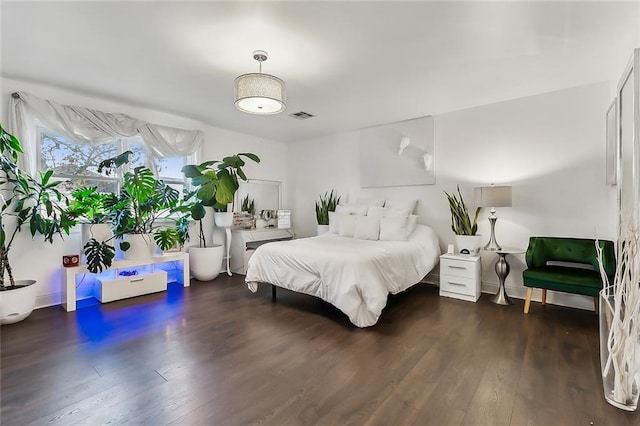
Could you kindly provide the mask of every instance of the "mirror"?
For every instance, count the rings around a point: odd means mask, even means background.
[[[634,99],[637,95],[640,88],[634,87],[634,83],[638,81],[636,73],[640,72],[640,49],[635,49],[634,54],[626,69],[619,83],[617,96],[618,102],[618,164],[618,192],[619,214],[619,224],[624,223],[624,217],[632,212],[634,220],[630,225],[637,225],[636,210],[640,196],[639,192],[640,166],[640,142],[636,133],[640,127],[640,123],[636,122],[639,118],[638,110],[639,106],[634,105]]]
[[[247,180],[249,181],[239,183],[239,188],[236,194],[235,211],[241,212],[242,200],[248,195],[250,199],[254,201],[254,214],[258,214],[262,210],[271,210],[275,211],[280,209],[281,191],[281,182],[277,181],[257,180]]]

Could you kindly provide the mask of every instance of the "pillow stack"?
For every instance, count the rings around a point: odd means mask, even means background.
[[[417,204],[417,200],[407,202],[389,201],[368,199],[359,199],[357,204],[338,205],[335,212],[329,212],[329,232],[338,234],[344,237],[351,237],[368,240],[406,241],[416,228],[418,216],[412,214]]]

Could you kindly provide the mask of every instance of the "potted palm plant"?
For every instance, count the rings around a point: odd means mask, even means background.
[[[196,202],[191,208],[191,217],[199,222],[199,245],[189,247],[191,273],[197,279],[202,281],[213,280],[219,273],[224,255],[222,246],[216,245],[207,247],[206,236],[203,231],[203,220],[206,216],[208,210],[213,214],[217,226],[229,228],[233,220],[233,213],[228,209],[228,205],[233,202],[234,196],[239,187],[238,179],[247,180],[246,176],[242,168],[246,164],[242,156],[259,164],[260,160],[257,155],[250,153],[240,153],[226,158],[221,161],[209,161],[196,165],[185,165],[182,170],[186,177],[191,179],[192,186],[196,187],[195,194]]]
[[[124,258],[130,260],[150,259],[153,255],[157,244],[163,251],[184,243],[188,237],[188,217],[191,205],[185,198],[181,198],[179,192],[162,181],[155,178],[151,170],[145,166],[138,166],[124,174],[121,191],[117,194],[109,194],[103,202],[107,212],[106,217],[112,225],[114,235],[110,240],[117,239],[122,240],[119,245],[124,254]],[[84,247],[87,263],[87,267],[90,272],[97,272],[111,266],[116,250],[108,241],[99,241],[92,237]],[[101,162],[97,172],[109,174],[116,168],[128,162],[132,151],[127,151],[119,155]]]
[[[20,143],[17,138],[6,132],[0,123],[0,196],[0,325],[21,321],[31,314],[35,306],[37,291],[34,280],[15,280],[9,258],[10,251],[18,233],[27,226],[32,237],[40,233],[46,242],[53,243],[55,235],[69,234],[69,230],[76,223],[72,214],[67,211],[68,200],[57,188],[62,182],[52,180],[53,171],[49,170],[39,174],[36,179],[18,167],[18,157],[23,151]]]
[[[472,220],[461,193],[458,185],[457,187],[457,194],[451,194],[445,191],[449,203],[451,214],[451,227],[455,235],[455,241],[458,252],[468,251],[471,255],[477,254],[482,244],[482,240],[480,235],[476,235],[477,229],[477,219],[480,213],[481,207],[477,207]]]
[[[317,235],[320,235],[329,231],[329,212],[335,212],[336,207],[339,203],[341,197],[336,195],[332,189],[330,193],[325,192],[325,194],[320,196],[320,200],[316,201],[316,205],[315,207],[316,211],[317,225]]]

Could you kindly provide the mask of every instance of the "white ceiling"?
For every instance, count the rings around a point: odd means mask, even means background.
[[[622,66],[620,59],[631,53],[626,51],[639,37],[640,3],[578,2],[120,2],[1,2],[1,74],[6,77],[42,83],[190,117],[218,127],[286,142],[444,112],[610,79]],[[233,105],[233,80],[237,75],[258,70],[251,53],[260,48],[270,54],[262,70],[286,80],[289,104],[285,113],[277,116],[252,116],[237,111]],[[287,115],[301,110],[317,117],[302,122]]]

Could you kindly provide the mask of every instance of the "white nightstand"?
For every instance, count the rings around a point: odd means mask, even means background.
[[[479,256],[465,256],[446,254],[440,256],[440,286],[439,295],[474,302],[479,298],[481,290],[481,261]]]

